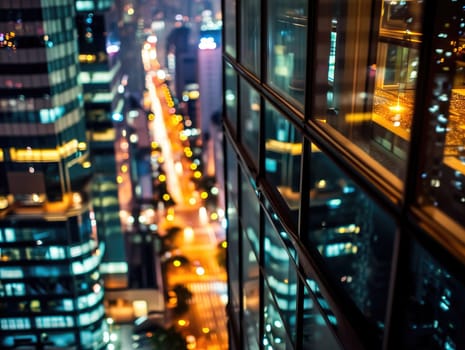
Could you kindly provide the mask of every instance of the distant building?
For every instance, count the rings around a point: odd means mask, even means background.
[[[465,220],[465,59],[465,9],[463,1],[407,1],[271,0],[267,1],[223,1],[224,133],[229,292],[228,315],[230,349],[270,349],[277,350],[326,349],[465,349]]]
[[[199,99],[200,112],[198,116],[197,126],[202,132],[204,150],[203,155],[206,166],[204,170],[207,175],[214,176],[220,171],[215,164],[215,155],[221,154],[222,149],[218,147],[220,144],[214,142],[214,138],[221,134],[220,124],[211,121],[215,118],[221,117],[222,105],[222,49],[221,45],[222,27],[220,23],[208,22],[201,26],[198,47],[198,69]]]
[[[0,349],[104,349],[105,313],[103,303],[104,294],[99,268],[105,249],[97,234],[94,212],[90,203],[91,162],[85,128],[83,91],[78,81],[79,66],[74,2],[41,1],[41,6],[31,2],[0,2],[0,79]]]
[[[106,288],[119,288],[127,286],[127,262],[121,225],[117,177],[118,175],[115,144],[121,138],[122,127],[126,112],[125,101],[125,89],[127,85],[127,76],[123,76],[121,59],[119,53],[121,43],[117,24],[121,15],[112,6],[114,1],[101,1],[94,2],[77,1],[78,10],[76,19],[79,45],[80,78],[83,88],[84,104],[86,119],[86,125],[90,148],[90,152],[94,175],[92,187],[92,201],[95,212],[99,237],[103,241],[112,243],[107,245],[101,266]]]

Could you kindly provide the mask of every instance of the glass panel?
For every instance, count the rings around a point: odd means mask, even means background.
[[[224,23],[224,31],[225,49],[226,53],[230,54],[231,56],[236,57],[236,0],[229,0],[224,3],[224,15],[222,16]]]
[[[264,332],[263,341],[264,349],[289,350],[294,349],[290,341],[282,318],[274,301],[271,292],[265,284],[264,299]]]
[[[300,132],[283,116],[274,108],[270,104],[266,104],[265,133],[265,173],[267,180],[274,185],[285,200],[290,209],[296,212],[294,221],[297,222],[298,211],[300,204],[300,165],[302,149],[302,138]]]
[[[418,201],[433,213],[431,215],[446,226],[452,227],[441,214],[445,213],[464,228],[464,221],[463,217],[465,200],[465,33],[463,29],[465,25],[465,9],[462,2],[449,1],[446,6],[438,3],[436,22],[445,25],[438,25],[433,37],[432,48],[433,52],[430,73],[430,82],[425,93],[427,100],[424,112],[425,118],[424,125],[428,126],[425,137],[425,167],[422,173],[422,189]],[[437,213],[437,208],[441,209],[442,213]],[[458,228],[453,230],[456,234],[460,229]],[[464,236],[462,231],[460,240]]]
[[[297,303],[296,305],[297,285],[296,265],[291,264],[288,253],[283,243],[280,239],[277,232],[267,219],[265,223],[264,254],[264,266],[266,273],[266,278],[268,286],[275,300],[283,321],[285,326],[290,334],[290,336],[285,336],[291,338],[291,342],[295,344],[296,340],[296,331],[295,327]]]
[[[241,9],[241,53],[240,62],[258,76],[260,75],[260,55],[261,49],[260,45],[261,43],[260,39],[261,27],[261,16],[260,12],[261,8],[261,1],[259,0],[240,1]]]
[[[259,340],[258,336],[259,332],[259,313],[260,307],[259,268],[257,259],[245,234],[243,240],[243,249],[242,253],[243,269],[243,288],[242,292],[243,302],[243,314],[244,320],[243,324],[244,338],[244,342],[248,345],[247,349],[252,350],[259,350]]]
[[[236,316],[231,318],[232,322],[235,322],[236,329],[239,329],[240,301],[239,282],[240,252],[239,239],[240,233],[237,208],[237,190],[238,186],[237,177],[237,161],[229,143],[227,143],[228,150],[226,156],[228,167],[228,178],[227,187],[228,191],[227,200],[227,221],[228,259],[228,276],[230,295],[230,306]]]
[[[410,138],[410,131],[415,99],[415,91],[418,73],[421,20],[423,1],[417,0],[395,2],[391,1],[370,1],[366,0],[346,1],[331,0],[321,2],[321,9],[318,18],[318,41],[316,51],[318,71],[316,70],[315,117],[328,132],[344,141],[348,139],[357,145],[351,150],[375,167],[398,189],[402,189]],[[369,154],[371,158],[363,158],[363,153]],[[378,33],[374,41],[372,33]]]
[[[327,157],[322,152],[314,151],[311,160],[310,181],[311,185],[310,198],[310,207],[307,215],[309,227],[308,235],[303,237],[304,243],[312,249],[318,249],[335,283],[339,284],[347,293],[366,317],[378,326],[382,327],[385,316],[394,235],[396,227],[393,219],[384,212]]]
[[[292,241],[291,236],[284,227],[283,223],[280,218],[276,213],[273,207],[271,202],[265,197],[263,197],[263,202],[265,207],[268,214],[271,218],[271,221],[273,225],[278,232],[280,237],[287,249],[287,250],[295,264],[297,264],[297,253]]]
[[[268,82],[274,87],[298,103],[298,107],[303,111],[304,91],[305,86],[306,46],[307,40],[306,36],[307,28],[307,1],[297,0],[284,1],[282,0],[273,0],[269,2],[268,10],[269,28],[269,56],[270,58],[268,72]]]
[[[463,316],[465,312],[465,304],[463,296],[465,292],[465,285],[458,280],[423,248],[416,244],[411,255],[408,281],[412,281],[406,287],[405,293],[407,294],[409,303],[404,316],[406,324],[401,328],[404,332],[402,341],[404,349],[463,349],[464,340],[465,322]]]
[[[256,195],[254,190],[251,185],[248,181],[248,177],[243,173],[241,173],[241,187],[242,193],[241,200],[241,214],[242,224],[243,228],[246,233],[248,238],[252,245],[258,258],[260,255],[260,247],[259,228],[260,206]]]
[[[238,165],[236,155],[232,146],[226,138],[226,145],[227,153],[225,154],[227,167],[227,184],[226,188],[227,190],[227,194],[234,208],[238,208]]]
[[[331,331],[330,326],[326,323],[325,319],[316,305],[314,301],[310,296],[312,292],[309,288],[305,287],[304,290],[305,297],[303,301],[303,331],[302,348],[305,349],[332,350],[342,349]],[[321,299],[320,300],[318,305],[324,309],[327,304],[325,300]],[[315,285],[313,281],[309,281],[314,287]],[[318,293],[317,289],[312,291]],[[329,310],[325,310],[329,313]]]
[[[225,62],[225,95],[224,97],[226,105],[226,117],[234,128],[233,131],[236,131],[237,125],[237,96],[238,98],[237,89],[237,74],[229,63]]]
[[[246,148],[256,165],[258,164],[259,140],[260,116],[260,97],[256,90],[252,89],[242,78],[240,82],[241,100],[241,104],[240,127],[242,143]]]

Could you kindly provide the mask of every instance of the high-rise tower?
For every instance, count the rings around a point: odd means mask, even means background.
[[[5,349],[22,346],[26,348],[97,349],[102,348],[104,319],[103,290],[98,268],[103,252],[98,240],[93,212],[89,202],[90,165],[88,161],[89,150],[85,130],[82,89],[78,82],[79,69],[77,35],[75,23],[75,5],[73,1],[46,0],[39,2],[4,1],[0,3],[0,247],[0,347]]]
[[[127,76],[123,77],[120,53],[121,40],[119,34],[118,20],[122,15],[118,10],[114,0],[101,0],[91,2],[76,0],[77,16],[76,24],[78,33],[80,71],[79,80],[83,87],[84,104],[86,125],[90,151],[90,160],[93,169],[92,200],[100,239],[111,244],[107,244],[100,269],[107,288],[121,288],[127,286],[127,267],[120,216],[120,208],[117,178],[119,174],[117,167],[128,165],[117,161],[119,145],[125,142],[121,134],[124,130],[125,99],[127,80]],[[125,192],[126,201],[131,201],[131,195]]]

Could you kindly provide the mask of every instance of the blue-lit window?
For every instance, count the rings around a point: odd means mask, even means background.
[[[324,262],[324,267],[328,272],[332,281],[342,287],[355,304],[375,326],[383,328],[388,296],[389,282],[395,232],[396,228],[394,219],[385,212],[335,164],[324,154],[315,148],[311,155],[310,168],[310,204],[307,215],[309,228],[307,234],[302,236],[302,240],[309,249],[320,254]]]
[[[86,326],[96,322],[97,321],[104,316],[104,307],[102,306],[90,312],[84,313],[79,315],[79,325],[82,326]]]
[[[6,296],[24,296],[26,293],[25,284],[23,283],[18,283],[5,283],[4,286],[4,292]]]
[[[12,279],[23,278],[24,276],[23,269],[20,267],[1,267],[0,270],[0,279]]]
[[[2,331],[3,330],[13,330],[30,329],[31,327],[30,319],[28,318],[2,318],[0,321]]]
[[[64,328],[73,327],[74,325],[73,317],[71,316],[39,316],[37,317],[36,317],[35,321],[37,328]]]
[[[279,309],[273,299],[270,289],[265,284],[264,295],[264,306],[263,311],[264,327],[263,344],[265,349],[284,350],[293,350],[294,348],[288,334],[285,323]]]
[[[333,350],[342,349],[332,331],[331,332],[331,327],[337,327],[337,322],[335,316],[329,308],[328,303],[322,297],[317,286],[313,280],[307,280],[309,287],[304,287],[303,311],[303,328],[302,349],[322,349]]]
[[[265,224],[264,253],[264,266],[266,274],[266,279],[267,285],[274,300],[281,315],[283,332],[286,328],[288,333],[287,337],[295,344],[296,327],[295,320],[296,322],[297,303],[296,299],[297,291],[297,276],[296,271],[297,267],[291,262],[289,254],[279,235],[270,222],[266,219]]]
[[[462,275],[457,275],[442,264],[422,246],[418,242],[414,242],[412,250],[409,255],[410,259],[409,264],[403,267],[407,273],[407,283],[403,285],[403,292],[407,300],[407,308],[400,310],[403,314],[401,318],[405,322],[400,327],[402,331],[402,344],[404,349],[443,349],[454,350],[463,348],[463,336],[465,329],[464,315],[465,311],[465,304],[463,296],[465,292],[465,286]]]

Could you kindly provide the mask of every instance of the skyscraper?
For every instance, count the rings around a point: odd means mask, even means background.
[[[86,140],[82,88],[78,83],[79,68],[77,34],[75,23],[75,5],[73,1],[49,0],[39,2],[1,1],[0,9],[0,222],[0,348],[17,348],[98,349],[103,347],[104,316],[102,284],[98,268],[103,252],[103,247],[98,240],[93,210],[89,204],[89,148]]]
[[[464,70],[464,1],[386,1],[376,0],[256,1],[223,1],[224,131],[226,166],[226,205],[228,225],[229,318],[232,349],[459,349],[465,346],[463,314],[464,310],[465,224],[463,217],[465,197]]]
[[[115,5],[115,1],[100,1],[91,2],[76,1],[77,14],[76,25],[78,33],[80,71],[79,80],[83,87],[83,94],[87,135],[89,140],[90,156],[93,171],[92,194],[92,202],[95,213],[99,237],[102,241],[113,243],[106,246],[100,270],[104,279],[106,288],[123,288],[127,286],[127,265],[120,216],[120,206],[118,198],[117,167],[117,152],[115,145],[122,137],[124,115],[126,111],[125,104],[125,89],[127,85],[127,76],[123,77],[122,64],[120,53],[121,40],[119,34],[118,20],[122,17],[119,7]]]

